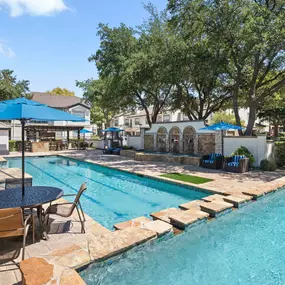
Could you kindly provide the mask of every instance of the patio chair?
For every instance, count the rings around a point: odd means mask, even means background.
[[[22,179],[16,178],[7,178],[5,181],[5,190],[9,189],[18,188],[22,187]],[[31,187],[32,185],[32,178],[25,178],[24,183],[26,188],[27,187]]]
[[[225,170],[231,172],[239,173],[243,173],[249,171],[249,158],[248,158],[243,155],[237,155],[230,157],[226,158],[225,165]]]
[[[77,194],[70,194],[64,195],[61,197],[75,196],[75,198],[74,202],[66,202],[55,204],[50,204],[50,205],[46,210],[44,214],[45,215],[46,223],[46,227],[47,229],[49,219],[49,215],[57,215],[66,218],[70,217],[73,213],[75,209],[77,210],[77,214],[78,214],[81,225],[81,233],[85,233],[85,230],[84,223],[86,219],[80,202],[80,198],[83,193],[87,190],[86,184],[84,183],[83,183],[80,188]]]
[[[208,155],[204,155],[201,159],[201,165],[203,168],[214,169],[219,169],[223,168],[224,156],[221,154],[212,153]]]
[[[16,188],[21,188],[22,186],[22,179],[16,178],[7,178],[5,181],[5,190]],[[27,216],[31,215],[32,217],[32,227],[33,241],[34,244],[35,240],[35,221],[36,211],[31,208],[32,209],[25,209],[24,211],[24,215]],[[25,179],[24,183],[25,187],[31,187],[32,185],[32,178],[25,178]]]
[[[21,208],[8,208],[6,209],[0,209],[0,241],[2,242],[4,239],[20,237],[22,236],[23,238],[22,245],[21,247],[23,251],[22,252],[22,260],[24,260],[25,256],[26,237],[28,232],[29,227],[29,223],[31,216],[26,217],[24,221],[23,217],[23,213]],[[19,255],[18,253],[18,256],[13,256],[13,259],[16,259]]]

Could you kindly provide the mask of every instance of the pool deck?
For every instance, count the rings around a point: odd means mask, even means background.
[[[137,161],[121,156],[103,155],[101,151],[92,150],[73,151],[42,153],[27,153],[27,156],[60,155],[77,159],[158,179],[167,180],[177,184],[192,186],[214,192],[201,200],[193,201],[179,205],[175,208],[165,209],[155,213],[150,213],[154,221],[144,217],[140,217],[118,224],[115,231],[110,231],[89,217],[87,216],[85,235],[80,233],[80,224],[75,213],[71,220],[58,217],[52,222],[48,241],[41,240],[33,244],[29,238],[26,250],[26,260],[19,265],[24,272],[26,284],[85,284],[75,270],[92,262],[97,262],[122,253],[133,247],[171,232],[177,228],[181,230],[192,225],[198,221],[204,221],[210,218],[214,218],[233,209],[238,208],[250,201],[273,191],[285,185],[285,170],[280,170],[272,172],[253,171],[241,174],[229,173],[222,171],[204,169],[199,167],[162,162]],[[0,264],[0,285],[21,284],[21,274],[18,267],[10,263]],[[176,172],[209,178],[214,180],[201,185],[196,185],[159,177],[159,174]],[[20,153],[12,153],[3,157],[20,157]],[[6,256],[0,251],[0,258]],[[33,283],[36,279],[38,283]]]

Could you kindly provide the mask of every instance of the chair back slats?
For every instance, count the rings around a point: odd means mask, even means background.
[[[82,194],[83,194],[85,190],[87,190],[86,184],[84,183],[83,183],[80,188],[78,192],[74,201],[74,202],[76,205],[79,201]]]
[[[0,238],[9,237],[19,236],[23,236],[24,234],[24,230],[23,213],[21,208],[10,208],[6,209],[0,209]]]
[[[20,178],[21,179],[15,178],[7,178],[5,182],[5,189],[8,190],[6,189],[20,188],[22,185],[22,179]],[[24,185],[25,183],[25,187],[31,187],[32,185],[32,178],[25,178]]]

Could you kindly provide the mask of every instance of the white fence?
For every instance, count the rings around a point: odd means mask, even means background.
[[[241,146],[245,147],[251,152],[255,159],[255,166],[259,166],[262,159],[273,159],[274,157],[274,143],[267,143],[266,140],[266,136],[249,137],[241,136],[234,136],[232,137],[224,137],[224,155],[226,156],[230,156],[235,150]]]
[[[132,147],[136,149],[141,149],[143,148],[142,144],[142,140],[140,136],[128,136],[127,139],[127,145]]]

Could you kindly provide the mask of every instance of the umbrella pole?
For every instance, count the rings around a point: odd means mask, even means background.
[[[221,134],[222,140],[222,155],[224,155],[224,134],[222,129],[221,133],[222,131],[222,136]]]
[[[24,185],[25,181],[25,141],[24,132],[25,124],[25,120],[21,120],[22,130],[22,196],[26,195],[25,194],[25,183]]]

